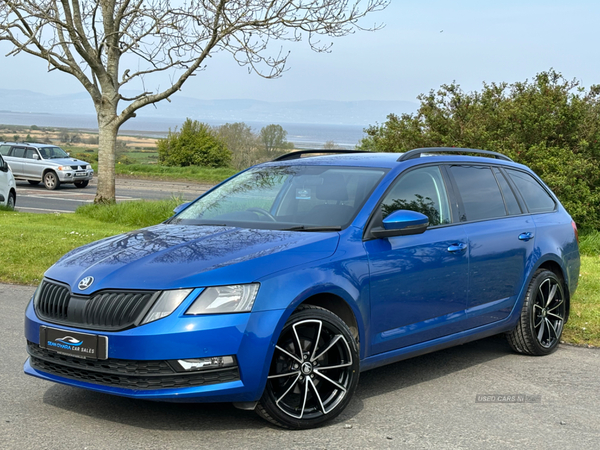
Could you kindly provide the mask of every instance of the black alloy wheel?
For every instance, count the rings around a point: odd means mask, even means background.
[[[285,428],[298,429],[312,428],[331,420],[341,413],[348,404],[356,388],[359,376],[359,358],[357,344],[348,327],[339,317],[327,310],[313,306],[305,306],[298,309],[289,319],[283,329],[276,346],[267,381],[265,391],[256,409],[259,415],[272,423]]]
[[[522,309],[520,318],[516,328],[507,334],[508,341],[515,352],[538,356],[550,354],[557,349],[567,317],[566,299],[562,281],[551,271],[540,268],[534,275],[527,292]]]

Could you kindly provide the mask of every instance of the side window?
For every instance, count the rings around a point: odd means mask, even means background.
[[[23,158],[25,153],[25,148],[21,147],[13,147],[12,150],[12,152],[10,156],[15,157]]]
[[[555,202],[545,189],[530,175],[524,172],[508,169],[507,172],[515,184],[522,195],[529,212],[533,213],[552,212],[555,208]]]
[[[508,213],[510,215],[518,215],[523,213],[516,198],[514,193],[503,174],[502,174],[498,168],[494,168],[493,171],[495,175],[502,192]]]
[[[9,145],[0,145],[0,155],[4,156],[8,156],[8,155],[10,151],[11,146]]]
[[[506,216],[507,213],[502,195],[497,181],[490,168],[486,166],[452,166],[450,169],[459,191],[465,211],[464,212],[468,221],[482,220]]]
[[[380,206],[382,219],[396,210],[411,210],[424,214],[429,217],[430,226],[436,226],[451,223],[449,203],[445,186],[439,167],[435,166],[430,166],[413,170],[400,176],[386,196]]]

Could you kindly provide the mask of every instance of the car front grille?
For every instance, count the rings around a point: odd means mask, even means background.
[[[141,390],[194,387],[240,380],[239,370],[237,366],[211,370],[205,372],[179,373],[174,370],[168,361],[147,361],[112,359],[94,361],[76,358],[60,354],[41,348],[37,344],[28,341],[27,350],[30,356],[30,364],[35,369],[47,373],[71,379],[107,386]]]
[[[111,290],[100,291],[90,296],[72,295],[69,286],[44,279],[40,287],[40,292],[36,299],[35,306],[36,314],[41,318],[49,322],[95,330],[110,331],[117,331],[137,326],[157,298],[158,292],[154,291],[133,291]]]

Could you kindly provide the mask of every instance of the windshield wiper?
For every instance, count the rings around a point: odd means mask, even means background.
[[[285,228],[281,230],[284,231],[305,231],[309,232],[330,231],[341,231],[343,227],[339,226],[309,226],[303,225],[301,226],[297,226],[289,228]]]

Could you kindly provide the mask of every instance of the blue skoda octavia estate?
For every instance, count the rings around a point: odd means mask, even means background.
[[[502,332],[515,351],[531,355],[547,355],[557,349],[577,283],[580,265],[576,225],[555,196],[531,170],[500,154],[482,150],[429,148],[399,154],[350,152],[304,157],[300,151],[246,170],[210,190],[162,224],[95,242],[68,253],[47,271],[26,311],[25,331],[29,358],[23,367],[27,374],[67,385],[131,398],[186,402],[232,402],[240,408],[254,411],[275,425],[293,429],[314,427],[334,418],[350,403],[361,371]]]

